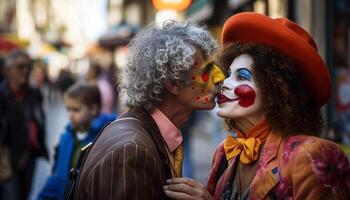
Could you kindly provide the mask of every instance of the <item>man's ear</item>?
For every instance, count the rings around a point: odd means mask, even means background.
[[[173,94],[174,95],[179,95],[180,88],[180,84],[179,80],[168,80],[164,82],[164,84],[169,93]]]

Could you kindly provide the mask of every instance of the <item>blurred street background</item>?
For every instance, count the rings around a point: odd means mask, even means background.
[[[193,21],[207,26],[220,42],[221,29],[225,20],[236,13],[247,11],[259,12],[275,18],[286,17],[301,25],[315,38],[319,52],[327,64],[332,79],[333,91],[330,102],[323,108],[322,113],[325,120],[325,127],[321,136],[339,143],[350,157],[350,0],[167,0],[0,0],[0,82],[3,78],[4,61],[10,51],[17,48],[27,51],[34,61],[30,81],[31,85],[40,89],[44,98],[43,105],[46,118],[46,143],[49,153],[49,161],[39,158],[34,172],[33,183],[30,199],[35,199],[45,182],[52,169],[54,149],[64,128],[68,122],[68,115],[62,100],[62,93],[75,81],[86,79],[93,79],[97,81],[105,81],[110,89],[107,93],[112,96],[112,111],[120,114],[125,108],[121,102],[116,77],[126,64],[126,56],[130,39],[141,29],[151,23],[161,24],[168,19],[174,19],[180,21]],[[205,183],[210,168],[212,156],[215,148],[226,135],[222,127],[222,123],[216,116],[215,110],[197,112],[193,114],[184,134],[188,142],[185,157],[184,174]]]

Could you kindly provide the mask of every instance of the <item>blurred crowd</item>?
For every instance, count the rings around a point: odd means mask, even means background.
[[[115,78],[117,76],[114,65],[104,69],[96,60],[89,59],[89,67],[85,74],[75,74],[65,68],[61,70],[56,80],[50,79],[47,74],[47,66],[43,60],[33,60],[29,54],[23,49],[13,49],[3,56],[1,60],[0,109],[0,168],[0,199],[8,200],[15,199],[27,199],[32,187],[35,166],[38,156],[49,160],[48,148],[55,149],[55,157],[52,173],[40,194],[45,198],[53,198],[62,195],[68,179],[68,174],[62,172],[62,168],[69,169],[73,166],[79,156],[80,149],[85,145],[93,140],[105,124],[115,119],[118,107],[116,98],[117,98],[118,85]],[[56,100],[63,101],[67,110],[69,121],[58,142],[55,147],[47,146],[45,142],[46,131],[45,125],[47,105]],[[56,187],[61,184],[61,188]]]

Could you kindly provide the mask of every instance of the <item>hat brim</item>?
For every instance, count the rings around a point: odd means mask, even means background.
[[[277,21],[261,14],[247,12],[237,14],[229,18],[224,24],[222,34],[222,44],[225,45],[228,43],[241,42],[245,43],[247,42],[251,42],[268,45],[272,47],[277,51],[290,58],[294,63],[298,73],[304,85],[312,95],[320,108],[327,103],[331,93],[331,83],[329,73],[326,65],[315,48],[308,43],[295,32]]]

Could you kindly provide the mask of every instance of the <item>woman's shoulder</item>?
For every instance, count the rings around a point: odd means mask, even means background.
[[[322,138],[314,136],[304,135],[294,135],[286,138],[285,139],[285,144],[284,148],[286,149],[295,150],[312,153],[318,153],[325,149],[336,149],[340,151],[342,151],[340,147],[335,143],[334,142],[327,139]]]
[[[331,188],[329,192],[333,194],[338,193],[337,195],[341,195],[350,189],[350,170],[349,161],[346,155],[342,150],[339,145],[329,140],[313,136],[299,135],[287,137],[285,143],[285,144],[281,152],[281,158],[278,165],[283,169],[285,177],[289,177],[297,188],[293,188],[300,192],[305,191],[301,186],[305,186],[304,188],[309,188],[311,193],[311,188],[318,188],[316,190],[326,192]],[[313,193],[316,189],[312,191]]]

